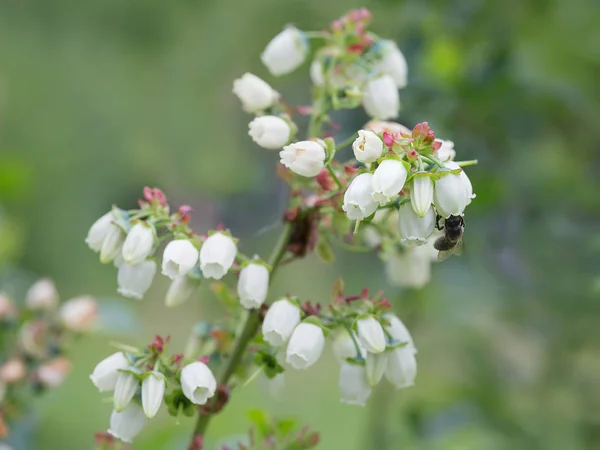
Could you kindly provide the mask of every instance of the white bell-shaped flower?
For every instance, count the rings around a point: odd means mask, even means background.
[[[141,394],[142,400],[142,405],[144,412],[148,418],[154,417],[157,413],[162,403],[166,387],[166,383],[164,375],[157,371],[153,371],[145,377],[142,382]]]
[[[373,387],[378,384],[382,377],[386,368],[387,358],[388,352],[385,351],[380,353],[367,353],[365,365],[366,369],[367,378],[369,385]]]
[[[225,275],[234,263],[237,250],[236,242],[229,236],[221,232],[217,232],[209,236],[202,245],[199,256],[200,267],[205,278],[213,278],[219,280]]]
[[[419,217],[408,202],[399,207],[399,215],[398,228],[401,239],[401,243],[409,246],[416,245],[423,245],[432,234],[435,226],[436,216],[432,208],[427,211],[424,217]]]
[[[332,349],[337,360],[342,363],[349,358],[355,359],[359,356],[364,359],[366,356],[366,351],[358,339],[358,338],[354,332],[352,332],[352,337],[345,328],[340,328],[335,330],[332,337]],[[358,347],[358,353],[357,350],[357,345]]]
[[[100,251],[100,263],[105,264],[122,257],[122,249],[125,239],[125,233],[116,224],[112,224],[103,242]]]
[[[117,226],[113,223],[114,218],[112,211],[105,214],[97,220],[93,224],[88,232],[85,242],[92,251],[99,252],[102,248],[103,243],[112,228]]]
[[[434,190],[434,198],[433,200],[437,213],[444,218],[448,218],[450,215],[461,216],[471,199],[466,187],[464,179],[458,174],[451,173],[440,177],[435,183]]]
[[[140,263],[141,264],[132,265],[124,263],[119,267],[117,276],[118,286],[118,292],[125,297],[137,299],[142,299],[144,295],[151,285],[157,269],[156,261],[151,260],[147,260]]]
[[[316,86],[322,86],[325,81],[323,69],[323,66],[321,62],[317,57],[312,62],[310,66],[309,73],[312,83]]]
[[[53,281],[47,278],[42,278],[35,282],[27,291],[25,299],[27,308],[34,310],[54,310],[58,304],[58,293],[54,284]]]
[[[84,332],[90,330],[96,323],[98,315],[98,305],[94,298],[87,296],[82,296],[80,297],[74,298],[62,304],[59,310],[59,316],[62,324],[69,330],[79,332]]]
[[[274,302],[268,309],[262,324],[262,332],[264,340],[276,347],[280,346],[286,343],[301,320],[301,311],[298,305],[286,299],[282,299]]]
[[[269,277],[269,273],[268,269],[264,264],[258,263],[251,263],[241,269],[240,273],[237,288],[238,295],[242,306],[247,309],[255,309],[260,307],[264,302],[268,293]]]
[[[425,172],[419,172],[414,175],[411,182],[410,197],[411,204],[414,211],[419,217],[424,217],[431,208],[433,202],[434,184],[430,176]]]
[[[368,352],[375,353],[380,353],[384,351],[386,347],[386,337],[383,328],[378,320],[373,315],[367,315],[358,318],[356,322],[356,332],[361,344]]]
[[[145,425],[147,418],[142,407],[137,402],[131,402],[123,411],[119,412],[115,410],[112,413],[110,419],[110,428],[108,429],[108,433],[118,439],[127,443],[131,443],[135,437],[139,434]]]
[[[163,253],[162,270],[162,274],[167,276],[172,279],[185,275],[198,263],[199,253],[195,246],[189,240],[183,239],[178,240],[174,240],[168,243]]]
[[[390,313],[384,313],[383,318],[388,322],[385,326],[385,329],[395,342],[396,343],[406,343],[406,346],[412,348],[417,352],[411,335],[409,331],[402,321],[394,314]]]
[[[117,411],[122,411],[131,402],[137,391],[139,384],[139,380],[132,372],[137,372],[137,368],[131,366],[125,370],[127,371],[122,371],[118,372],[117,378],[114,391],[113,400],[114,409]]]
[[[233,84],[233,92],[240,100],[242,104],[242,108],[247,112],[253,113],[267,109],[274,105],[278,101],[279,95],[270,85],[260,78],[251,73],[246,73],[240,78],[235,80]]]
[[[277,35],[270,41],[261,55],[261,60],[272,75],[279,76],[287,74],[293,71],[301,65],[305,60],[309,50],[307,39],[301,31],[292,26],[287,26],[284,30]]]
[[[199,285],[199,281],[186,276],[180,276],[173,279],[166,293],[165,302],[166,306],[173,307],[180,305],[190,299],[196,291]]]
[[[200,361],[196,361],[185,366],[181,371],[180,380],[184,395],[194,404],[199,405],[205,405],[209,398],[213,397],[217,388],[217,382],[212,372],[208,366]]]
[[[339,386],[342,403],[363,406],[365,406],[368,399],[371,393],[371,388],[367,380],[366,369],[364,365],[345,362],[341,364],[339,379]]]
[[[372,163],[381,157],[384,152],[384,143],[374,132],[365,130],[358,130],[358,136],[352,145],[355,158],[360,162],[365,163]]]
[[[285,146],[279,154],[281,164],[299,175],[307,177],[314,177],[324,168],[325,164],[326,154],[325,149],[321,143],[314,141],[301,141]]]
[[[472,182],[470,181],[463,168],[462,171],[458,174],[462,181],[465,188],[468,200],[467,205],[471,203],[471,201],[477,196],[473,192]],[[452,161],[445,161],[445,166],[452,170],[461,168],[456,162]]]
[[[399,96],[395,80],[391,75],[384,75],[373,79],[368,82],[365,87],[365,95],[363,99],[363,106],[368,115],[374,118],[382,120],[390,119],[398,117],[400,106]]]
[[[420,246],[408,248],[402,253],[396,252],[388,256],[385,262],[385,269],[386,277],[391,285],[418,289],[424,287],[431,279],[431,269],[432,259],[428,256],[431,239],[427,244]]]
[[[134,265],[140,263],[146,259],[152,252],[155,244],[156,236],[154,228],[150,225],[144,222],[138,222],[130,229],[123,244],[122,252],[122,256],[125,263]]]
[[[391,75],[399,89],[406,87],[408,74],[408,66],[405,57],[397,46],[395,42],[388,40],[380,40],[377,45],[381,46],[382,58],[377,65],[377,70],[382,73]]]
[[[445,162],[450,160],[454,160],[456,153],[454,149],[454,142],[448,140],[436,139],[436,142],[440,142],[441,146],[436,152],[435,155],[440,161]]]
[[[374,201],[378,202],[380,206],[383,206],[395,198],[404,186],[408,173],[404,164],[400,161],[392,159],[387,159],[382,161],[373,174],[372,183],[372,197]]]
[[[363,173],[354,178],[344,194],[344,200],[342,208],[346,213],[349,220],[361,220],[373,214],[378,209],[378,204],[372,199],[372,185],[373,175],[369,173]]]
[[[413,386],[417,371],[417,367],[414,349],[407,346],[405,347],[401,347],[388,351],[386,369],[384,375],[386,379],[398,389]]]
[[[291,127],[285,120],[277,116],[261,116],[256,118],[249,123],[249,134],[254,142],[263,148],[273,150],[280,149],[289,142],[291,133]]]
[[[129,367],[130,363],[123,352],[116,352],[98,363],[90,376],[90,378],[94,385],[98,388],[100,392],[110,391],[114,390],[117,380],[119,374],[119,370],[123,370]]]
[[[323,350],[325,342],[325,337],[323,331],[320,326],[310,323],[303,322],[299,324],[294,330],[290,338],[286,353],[286,362],[291,365],[294,369],[306,369],[315,363],[319,358]]]

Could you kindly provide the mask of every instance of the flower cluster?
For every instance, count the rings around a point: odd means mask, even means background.
[[[32,394],[38,394],[50,388],[59,387],[70,371],[71,364],[66,355],[66,348],[69,339],[93,329],[96,325],[98,310],[95,300],[88,296],[82,296],[59,303],[59,295],[52,280],[43,278],[39,280],[28,289],[23,302],[16,303],[5,294],[0,292],[0,353],[2,357],[0,364],[0,438],[8,432],[8,424],[23,414],[26,403],[25,399]]]

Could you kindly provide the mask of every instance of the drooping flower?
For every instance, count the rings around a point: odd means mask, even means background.
[[[290,338],[286,353],[286,362],[291,365],[294,369],[306,369],[315,363],[319,359],[324,347],[325,339],[322,328],[317,325],[305,322],[298,325],[294,330]]]
[[[450,160],[454,160],[456,153],[454,149],[454,142],[448,140],[436,139],[436,142],[439,142],[441,146],[436,152],[435,154],[438,159],[443,162],[446,162]]]
[[[388,352],[384,352],[378,353],[367,353],[365,365],[366,369],[367,378],[369,385],[373,387],[378,384],[382,377],[386,368],[387,360],[387,356]]]
[[[406,87],[407,83],[408,67],[405,57],[397,46],[396,43],[390,40],[382,40],[377,43],[381,49],[382,58],[377,65],[376,69],[378,72],[391,75],[399,89]]]
[[[472,182],[470,181],[463,168],[459,174],[458,174],[462,181],[465,188],[468,200],[467,205],[471,203],[471,201],[477,196],[473,192]],[[445,166],[452,170],[459,169],[460,167],[456,162],[452,161],[446,161]]]
[[[142,398],[142,405],[144,412],[148,418],[154,417],[157,413],[162,403],[166,387],[165,378],[163,374],[157,371],[153,371],[143,379],[141,392]]]
[[[96,323],[98,315],[98,305],[94,298],[87,296],[83,296],[74,298],[62,304],[59,310],[59,316],[64,326],[73,331],[82,332],[90,330]]]
[[[419,172],[414,175],[411,182],[410,197],[412,207],[415,213],[420,217],[424,217],[431,208],[433,201],[434,184],[430,176],[425,172]]]
[[[399,213],[398,228],[402,243],[406,245],[423,245],[434,231],[436,217],[432,208],[429,209],[423,217],[419,217],[408,202],[399,207]]]
[[[53,310],[58,304],[58,293],[54,284],[50,279],[42,278],[33,284],[28,290],[26,294],[26,304],[29,309],[38,310]]]
[[[241,269],[237,289],[241,305],[247,309],[255,309],[260,307],[264,302],[267,296],[269,281],[269,273],[268,269],[264,264],[258,263],[251,263]]]
[[[434,249],[433,244],[434,239],[430,239],[427,243],[421,246],[412,247],[405,249],[403,253],[395,252],[389,255],[385,261],[385,270],[388,281],[393,285],[418,289],[423,287],[431,280],[431,267],[432,261],[437,259],[437,250]]]
[[[379,321],[373,315],[366,315],[358,318],[356,322],[356,329],[357,335],[362,345],[368,352],[375,353],[380,353],[384,351],[386,347],[386,341],[384,331]]]
[[[365,130],[358,130],[358,136],[352,145],[353,150],[355,157],[359,162],[366,163],[372,163],[382,156],[384,149],[384,143],[374,132]]]
[[[401,320],[394,314],[390,313],[387,313],[382,316],[388,322],[385,326],[385,329],[393,339],[399,343],[406,343],[406,346],[412,348],[417,352],[411,335],[407,328]]]
[[[321,143],[314,141],[301,141],[285,146],[279,154],[281,163],[286,167],[299,175],[307,177],[314,177],[324,168],[326,155],[325,149]]]
[[[301,320],[301,311],[298,305],[286,299],[282,299],[274,302],[268,309],[262,324],[262,333],[265,340],[270,344],[277,347],[286,343]]]
[[[287,26],[283,31],[278,34],[269,42],[261,56],[261,61],[274,76],[279,76],[287,74],[293,71],[301,65],[305,60],[309,50],[308,43],[303,33],[293,26]]]
[[[229,236],[221,232],[217,232],[209,236],[205,241],[201,247],[199,257],[200,267],[205,278],[213,278],[219,280],[229,271],[234,262],[237,251],[237,247],[235,241]]]
[[[119,371],[116,380],[113,398],[114,409],[119,412],[126,408],[136,394],[139,384],[138,377],[131,372],[137,372],[137,368],[131,366],[123,371]]]
[[[174,307],[179,305],[190,299],[192,297],[199,285],[199,281],[186,276],[179,276],[172,281],[166,293],[165,302],[166,306],[170,307]]]
[[[118,286],[118,292],[125,297],[137,299],[142,299],[145,293],[149,288],[155,275],[157,268],[156,263],[152,260],[147,260],[135,265],[124,263],[119,267],[117,276]]]
[[[378,209],[378,204],[372,199],[372,183],[373,175],[369,173],[363,173],[354,178],[344,195],[344,202],[342,208],[346,213],[349,220],[361,220],[373,214]]]
[[[110,391],[114,390],[117,380],[119,374],[119,370],[123,370],[128,368],[130,364],[127,358],[123,352],[116,352],[98,363],[90,376],[90,378],[94,385],[98,388],[100,392]]]
[[[187,365],[182,369],[180,377],[181,384],[184,395],[194,404],[199,405],[204,405],[215,393],[217,386],[216,380],[212,372],[208,366],[200,361],[196,361]]]
[[[372,183],[372,196],[374,201],[378,202],[380,206],[387,204],[399,194],[405,184],[408,173],[404,164],[400,161],[392,159],[387,159],[382,161],[373,174]]]
[[[54,388],[60,386],[65,380],[71,369],[71,363],[65,356],[59,356],[38,367],[36,375],[40,383],[45,386]]]
[[[154,228],[150,225],[144,222],[138,222],[128,232],[123,245],[122,252],[122,256],[125,263],[133,265],[141,263],[143,261],[151,254],[155,244],[156,236]]]
[[[13,383],[22,380],[25,376],[27,372],[26,366],[23,361],[19,358],[12,358],[5,362],[0,366],[0,382],[7,384]]]
[[[435,183],[433,200],[437,213],[444,218],[448,218],[450,215],[461,216],[471,199],[466,187],[465,180],[458,174],[451,173],[440,177]]]
[[[417,367],[414,349],[408,346],[404,346],[388,351],[386,369],[384,374],[386,379],[398,389],[413,386],[417,371]]]
[[[162,270],[162,274],[167,276],[172,279],[185,275],[198,263],[199,253],[195,246],[189,240],[183,239],[178,239],[168,243],[163,253]]]
[[[110,428],[108,429],[108,433],[118,439],[127,443],[131,443],[136,436],[141,432],[146,422],[147,418],[142,407],[137,402],[131,402],[125,409],[119,412],[115,410],[112,412],[110,420]]]
[[[261,116],[256,118],[249,123],[249,134],[255,143],[264,148],[273,150],[280,149],[289,142],[291,134],[291,127],[285,120],[277,116]]]
[[[100,252],[104,242],[113,227],[117,227],[114,223],[114,216],[111,210],[95,221],[88,232],[85,242],[89,247],[91,249],[96,252]]]
[[[374,118],[384,120],[398,117],[400,106],[399,96],[395,80],[391,75],[384,75],[373,79],[366,84],[365,89],[365,95],[363,99],[363,106],[368,115]]]
[[[244,73],[241,78],[235,80],[233,86],[233,93],[239,98],[242,103],[242,108],[247,112],[253,113],[270,108],[279,99],[279,94],[266,82],[252,73]]]
[[[332,342],[332,348],[337,360],[341,363],[350,358],[354,359],[358,357],[364,359],[366,355],[366,351],[359,341],[358,338],[354,332],[350,335],[346,329],[340,328],[333,333]],[[358,345],[358,351],[356,350]]]
[[[369,385],[366,374],[366,370],[364,365],[344,362],[340,369],[339,382],[339,386],[341,398],[341,402],[347,404],[352,404],[361,406],[365,406],[368,399],[371,393],[371,388]]]

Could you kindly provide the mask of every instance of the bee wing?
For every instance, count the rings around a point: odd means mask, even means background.
[[[462,237],[460,237],[462,238],[458,241],[456,246],[451,250],[453,254],[458,256],[462,255],[464,247],[464,245]]]
[[[450,251],[445,251],[441,250],[438,254],[438,261],[443,261],[449,258],[452,254],[452,252]]]
[[[461,238],[454,247],[446,251],[439,251],[438,255],[438,259],[439,261],[443,261],[447,259],[451,256],[454,255],[458,256],[462,255],[463,248],[464,246],[462,238]]]

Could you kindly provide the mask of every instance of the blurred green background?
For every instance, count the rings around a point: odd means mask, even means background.
[[[15,433],[27,433],[16,449],[91,449],[94,431],[106,429],[111,408],[87,379],[96,362],[110,352],[109,338],[145,345],[155,333],[172,335],[175,348],[182,348],[193,320],[215,317],[214,298],[204,289],[198,301],[170,311],[162,306],[166,284],[159,276],[143,303],[117,298],[115,269],[100,264],[82,241],[91,223],[115,203],[124,208],[134,207],[144,185],[162,187],[174,204],[189,203],[195,208],[192,224],[199,233],[223,221],[240,238],[245,253],[266,253],[274,236],[260,231],[280,218],[286,195],[273,171],[278,155],[255,146],[246,134],[249,119],[231,93],[232,80],[249,70],[266,79],[292,104],[308,102],[308,64],[290,76],[274,80],[257,58],[268,40],[290,21],[302,29],[320,29],[352,7],[368,6],[374,14],[373,31],[397,41],[409,63],[409,86],[401,92],[401,123],[410,126],[427,119],[439,137],[454,140],[459,159],[479,158],[480,165],[468,171],[477,193],[466,218],[466,255],[435,266],[432,284],[416,292],[389,287],[376,256],[345,256],[329,267],[312,257],[281,271],[271,295],[293,292],[303,298],[326,301],[334,278],[344,274],[349,290],[384,287],[396,310],[414,332],[420,371],[414,388],[395,392],[381,385],[366,409],[339,404],[337,389],[337,366],[329,352],[308,372],[290,374],[284,393],[274,398],[260,381],[238,391],[228,408],[214,420],[210,435],[217,439],[246,432],[245,410],[258,407],[295,417],[322,432],[322,448],[352,450],[441,449],[600,449],[600,281],[599,184],[600,100],[600,4],[592,0],[428,1],[273,0],[135,1],[0,0],[0,273],[3,287],[19,293],[40,274],[54,278],[63,299],[88,292],[101,298],[107,333],[80,341],[73,348],[74,368],[66,384],[38,400],[34,414]],[[134,449],[183,449],[192,425],[187,419],[176,423],[164,413],[141,434]],[[361,110],[343,115],[343,138],[367,121]]]

